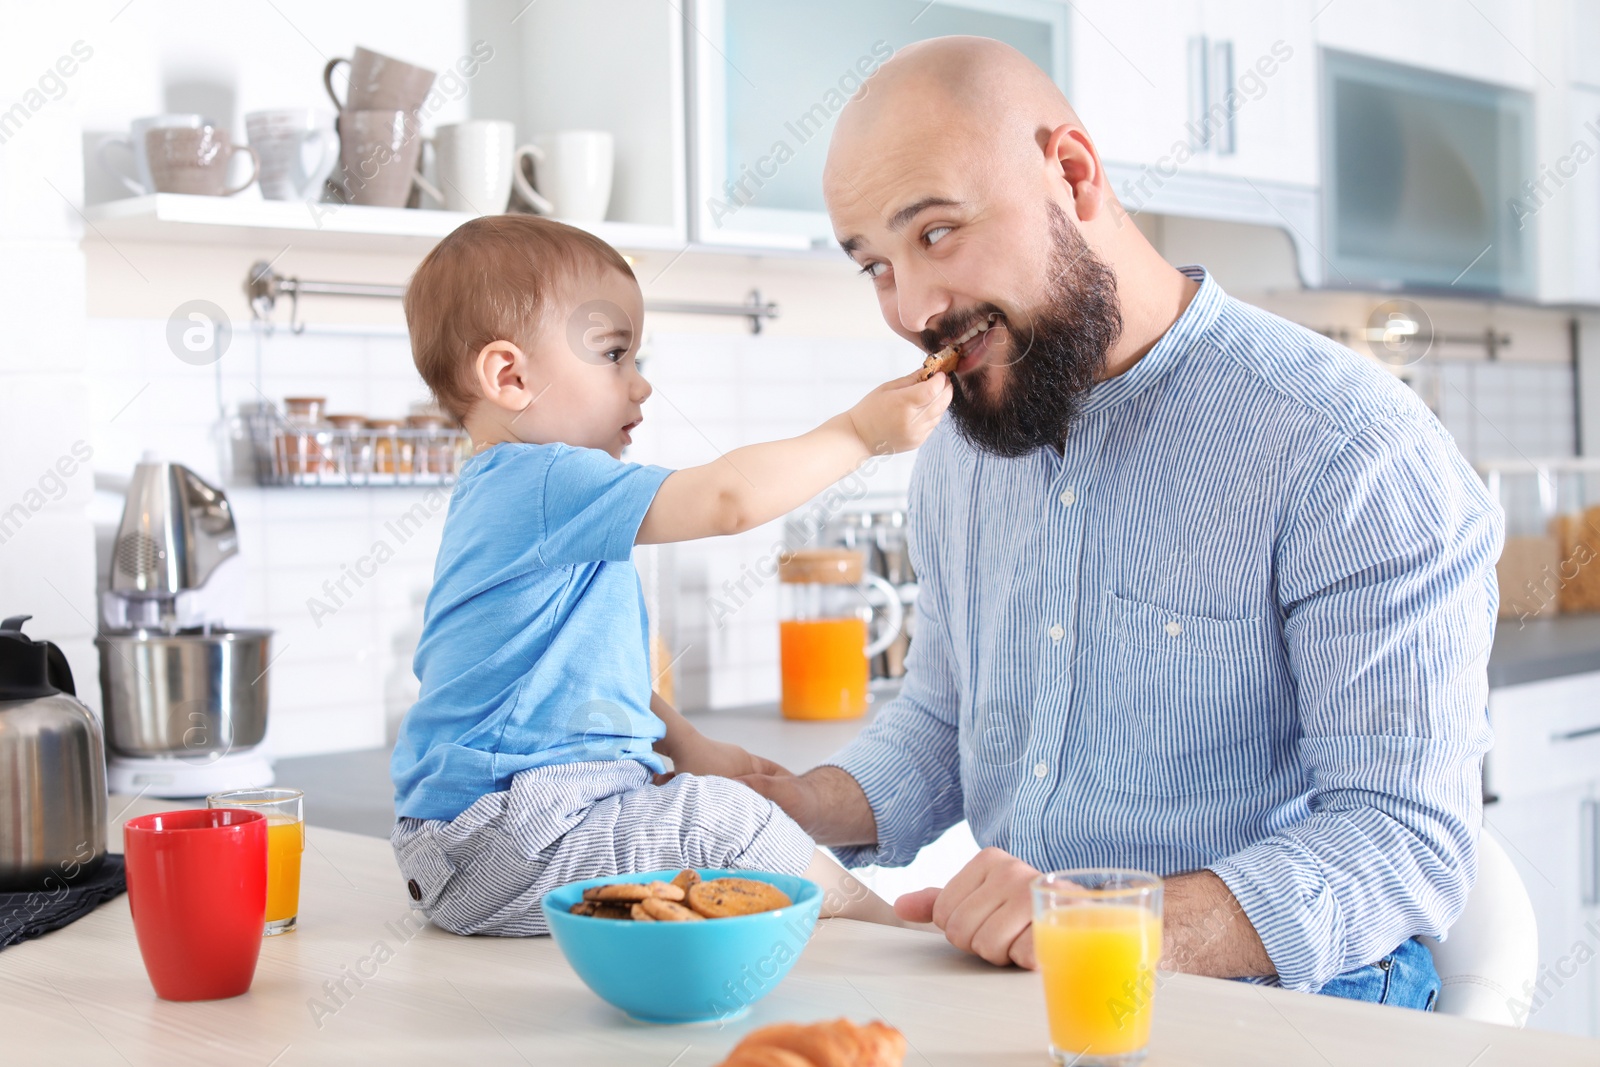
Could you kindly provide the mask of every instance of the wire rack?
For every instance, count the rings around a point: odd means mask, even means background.
[[[296,486],[319,487],[436,486],[453,484],[460,465],[470,451],[465,431],[446,428],[344,428],[295,424],[275,411],[249,413],[244,419],[255,461],[257,483],[266,486]]]

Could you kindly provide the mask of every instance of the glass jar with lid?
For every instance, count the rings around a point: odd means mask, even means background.
[[[364,416],[353,414],[329,414],[326,419],[333,429],[333,444],[332,451],[335,472],[347,478],[367,475],[371,470],[371,440],[366,431],[366,420]]]
[[[784,717],[794,719],[837,719],[857,717],[866,712],[869,660],[883,651],[900,633],[904,614],[895,589],[879,576],[866,570],[860,549],[821,548],[786,553],[779,562],[780,598],[780,626],[781,710]],[[875,606],[884,609],[883,631],[874,640],[868,637]]]
[[[314,480],[323,473],[333,471],[334,465],[331,453],[331,427],[325,419],[326,402],[324,397],[285,397],[284,403],[285,411],[284,423],[278,436],[277,451],[282,472],[296,480]]]
[[[406,417],[405,423],[412,439],[414,468],[417,474],[440,475],[449,473],[453,468],[452,460],[453,446],[445,432],[445,421],[442,415],[426,411],[414,411]]]
[[[1480,474],[1505,513],[1505,545],[1497,565],[1500,616],[1525,620],[1558,614],[1600,611],[1600,460],[1584,458],[1491,461],[1479,465]]]
[[[410,475],[414,468],[413,446],[410,438],[402,433],[403,422],[398,419],[369,419],[366,426],[372,433],[372,470],[374,474],[391,476]]]

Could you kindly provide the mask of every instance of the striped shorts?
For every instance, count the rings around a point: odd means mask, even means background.
[[[545,892],[572,881],[630,872],[681,867],[759,869],[800,875],[811,861],[816,845],[778,806],[740,783],[725,778],[678,775],[662,786],[651,785],[649,770],[635,761],[589,761],[531,769],[515,775],[508,790],[483,796],[452,821],[399,818],[390,839],[414,907],[443,929],[460,935],[531,936],[549,932],[539,902]]]

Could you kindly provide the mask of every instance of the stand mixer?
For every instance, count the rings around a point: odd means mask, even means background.
[[[97,639],[110,792],[177,798],[272,784],[272,764],[259,747],[266,733],[271,630],[228,628],[208,607],[203,588],[219,567],[238,554],[237,533],[231,508],[224,493],[187,468],[146,455],[134,470],[111,554],[108,589],[101,595],[102,631]]]

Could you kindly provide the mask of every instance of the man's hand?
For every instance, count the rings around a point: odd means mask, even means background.
[[[662,784],[678,773],[718,776],[735,779],[754,774],[776,776],[789,775],[788,771],[777,763],[749,752],[736,744],[713,740],[698,732],[680,741],[671,754],[674,769],[671,773],[657,776],[656,783]]]
[[[735,778],[754,774],[780,776],[790,773],[773,761],[752,754],[735,744],[713,740],[702,734],[658,694],[652,692],[651,709],[663,722],[666,728],[665,736],[654,745],[657,752],[672,760],[674,770],[670,773],[655,776],[655,785],[663,784],[677,773],[684,773]]]
[[[942,888],[929,888],[899,897],[894,906],[896,915],[907,922],[931,922],[942,930],[952,945],[996,965],[1015,964],[1030,969],[1037,968],[1032,935],[1032,906],[1029,884],[1040,872],[999,848],[985,848]]]
[[[854,778],[841,768],[824,765],[797,776],[780,769],[779,773],[758,772],[739,777],[740,781],[774,802],[796,821],[818,844],[833,846],[871,845],[877,841],[876,821],[864,792]]]

